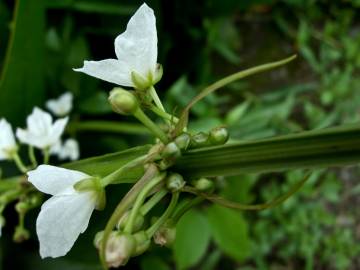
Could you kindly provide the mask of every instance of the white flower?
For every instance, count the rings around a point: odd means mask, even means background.
[[[43,204],[36,222],[36,229],[40,244],[40,254],[42,258],[49,257],[54,257],[64,256],[71,248],[80,234],[84,232],[88,226],[91,215],[96,206],[97,200],[97,193],[93,191],[79,192],[74,189],[73,185],[81,180],[91,178],[90,176],[81,172],[72,170],[65,169],[48,165],[41,165],[36,169],[27,173],[28,179],[36,188],[42,192],[52,195],[54,195]]]
[[[69,114],[72,109],[72,105],[73,97],[72,93],[68,92],[62,95],[57,99],[52,99],[46,102],[46,106],[51,112],[57,116],[64,116],[68,114]]]
[[[0,160],[12,159],[12,155],[17,149],[16,141],[15,140],[13,131],[11,126],[3,117],[0,121]]]
[[[153,10],[144,3],[131,18],[127,25],[126,31],[118,36],[115,40],[115,52],[118,59],[108,59],[100,61],[84,61],[84,68],[74,69],[75,71],[79,71],[103,80],[123,86],[135,87],[132,77],[132,73],[135,73],[137,77],[148,82],[149,86],[154,84],[157,76],[157,38],[156,21]]]
[[[36,107],[35,107],[31,115],[27,116],[27,128],[26,130],[18,128],[16,131],[16,136],[21,142],[38,148],[43,149],[50,147],[58,142],[63,132],[68,121],[68,117],[57,120],[53,123],[52,118],[50,114]]]
[[[50,153],[58,156],[60,160],[70,159],[71,160],[75,160],[79,159],[80,152],[79,150],[79,146],[78,142],[74,139],[67,139],[63,144],[59,141],[53,146],[51,147],[50,152]]]

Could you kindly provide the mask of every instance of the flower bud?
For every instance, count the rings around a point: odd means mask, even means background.
[[[130,91],[125,90],[121,88],[115,88],[110,92],[109,101],[113,110],[114,111],[120,114],[126,115],[130,115],[135,113],[138,109],[139,105],[138,101],[135,95]]]
[[[200,132],[195,135],[191,137],[191,146],[192,148],[196,148],[206,146],[209,144],[209,134],[204,132]]]
[[[132,71],[131,74],[131,78],[133,83],[135,87],[135,89],[140,90],[144,90],[148,89],[152,84],[153,86],[152,79],[153,79],[152,76],[148,76],[151,78],[145,78],[141,75],[135,71]]]
[[[116,268],[120,266],[125,265],[129,259],[134,253],[136,248],[136,243],[135,239],[132,235],[126,234],[120,234],[115,232],[110,235],[107,243],[105,251],[106,264],[110,267]]]
[[[136,241],[136,247],[135,251],[132,256],[136,256],[140,255],[149,249],[151,242],[148,236],[145,231],[139,231],[133,235]]]
[[[181,156],[181,152],[179,148],[176,144],[175,142],[171,142],[165,146],[162,152],[162,157],[167,158],[176,158],[180,156]]]
[[[185,133],[183,133],[180,135],[174,140],[176,145],[182,150],[185,150],[189,147],[191,138],[189,134]]]
[[[176,238],[176,227],[174,226],[169,225],[165,225],[161,227],[160,228],[154,235],[154,242],[159,245],[162,246],[171,247],[171,246],[174,242]]]
[[[102,240],[103,238],[104,232],[103,230],[98,232],[97,232],[93,240],[93,245],[96,247],[94,248],[100,249]]]
[[[145,221],[145,220],[144,216],[140,213],[137,213],[137,214],[134,221],[132,230],[135,232],[140,230],[142,227]],[[117,224],[117,228],[120,230],[122,230],[124,229],[126,224],[128,221],[131,211],[127,211],[119,220]]]
[[[160,161],[158,165],[160,170],[163,171],[167,169],[173,165],[174,163],[174,161],[170,160],[166,160],[164,159]]]
[[[214,145],[221,145],[225,144],[228,140],[229,138],[229,134],[228,130],[224,127],[218,127],[211,130],[210,135],[210,143]]]
[[[177,173],[173,173],[169,175],[166,180],[166,186],[171,192],[175,192],[178,191],[185,186],[185,182],[183,178],[180,174]]]
[[[197,190],[202,191],[207,191],[213,188],[214,185],[213,181],[210,180],[206,178],[200,178],[200,179],[193,181],[192,184]]]
[[[20,202],[17,202],[15,206],[15,210],[20,214],[24,214],[29,210],[29,206],[28,203],[27,203],[23,201],[18,201]]]
[[[162,65],[158,63],[156,66],[156,68],[153,80],[153,85],[160,81],[163,75],[163,69]]]

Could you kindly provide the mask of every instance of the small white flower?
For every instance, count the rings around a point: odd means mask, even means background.
[[[57,155],[60,160],[70,159],[71,160],[75,160],[79,159],[80,152],[79,150],[79,146],[78,142],[74,139],[67,139],[63,144],[59,141],[53,146],[51,147],[50,152],[52,154]]]
[[[46,102],[46,107],[55,115],[60,117],[69,114],[72,109],[73,104],[72,103],[73,101],[73,97],[72,93],[68,92],[62,95],[57,99],[52,99]]]
[[[36,222],[36,229],[40,244],[40,254],[42,258],[49,257],[57,257],[64,256],[71,248],[80,234],[84,232],[88,226],[91,215],[96,206],[97,200],[97,193],[94,191],[79,192],[74,189],[73,185],[80,181],[91,177],[84,173],[77,171],[65,169],[48,165],[41,165],[36,169],[27,173],[28,179],[39,191],[52,195],[54,195],[43,204]]]
[[[63,132],[68,121],[67,117],[55,121],[54,124],[50,114],[36,107],[35,107],[31,115],[27,116],[27,128],[26,130],[19,128],[16,131],[16,136],[21,142],[41,149],[45,149],[52,146],[58,142]]]
[[[84,68],[74,69],[75,71],[79,71],[103,80],[119,85],[131,87],[135,87],[132,77],[133,71],[138,78],[148,82],[149,86],[153,84],[157,76],[157,38],[156,21],[153,10],[144,3],[131,18],[127,25],[126,31],[118,36],[115,40],[115,52],[118,59],[108,59],[100,61],[84,61]]]
[[[12,159],[12,155],[17,149],[17,147],[13,131],[11,126],[3,117],[0,121],[0,160]]]

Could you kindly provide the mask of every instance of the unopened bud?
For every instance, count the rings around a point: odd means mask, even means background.
[[[100,249],[102,240],[103,239],[104,231],[100,231],[97,233],[96,234],[93,241],[93,245],[98,249]]]
[[[114,111],[120,114],[126,115],[130,115],[135,113],[138,109],[139,105],[138,101],[135,95],[130,91],[125,90],[121,88],[115,88],[110,92],[109,101],[113,110]]]
[[[30,235],[29,231],[24,228],[24,227],[19,225],[19,226],[16,227],[15,230],[13,237],[13,240],[18,243],[22,242],[29,239]]]
[[[105,251],[106,264],[110,267],[118,268],[117,267],[125,265],[129,259],[134,253],[136,248],[136,242],[133,236],[129,234],[124,234],[114,233],[110,235],[107,243]]]
[[[174,161],[172,160],[166,160],[164,159],[160,161],[158,165],[160,170],[163,171],[167,169],[173,165],[174,165]]]
[[[213,188],[214,185],[213,181],[210,180],[206,178],[200,178],[200,179],[193,181],[192,184],[197,190],[202,191],[207,191]]]
[[[145,220],[144,216],[140,213],[137,213],[134,221],[132,230],[135,232],[140,230],[142,227],[145,221]],[[131,211],[127,211],[119,220],[117,224],[117,228],[121,230],[123,230],[124,229],[126,224],[128,221]]]
[[[210,143],[214,145],[221,145],[225,144],[228,140],[229,138],[229,134],[228,130],[224,127],[218,127],[211,130],[210,135]]]
[[[162,246],[170,247],[174,242],[176,238],[176,230],[175,226],[163,225],[154,235],[154,242],[159,245]]]
[[[15,206],[15,210],[20,214],[24,214],[29,210],[29,206],[28,203],[27,203],[23,201],[18,201],[20,202],[17,202]]]
[[[175,139],[175,143],[181,150],[185,150],[189,147],[191,139],[190,135],[186,133],[183,133],[176,138]]]
[[[165,158],[176,158],[180,156],[181,156],[181,152],[179,148],[176,144],[175,142],[171,142],[165,146],[162,152],[162,156]]]
[[[204,132],[200,132],[195,135],[191,137],[191,147],[194,148],[206,146],[209,144],[209,134],[208,134]]]
[[[149,249],[151,242],[148,236],[145,231],[139,231],[133,235],[136,241],[136,247],[135,251],[132,256],[136,256],[140,255]]]
[[[166,186],[171,192],[175,192],[180,190],[185,186],[185,182],[183,178],[180,174],[176,173],[173,173],[169,175],[166,180]]]

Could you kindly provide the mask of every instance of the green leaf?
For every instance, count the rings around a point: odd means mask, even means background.
[[[184,215],[180,220],[176,227],[177,231],[176,239],[174,245],[174,251],[175,261],[178,269],[186,269],[198,263],[204,255],[208,247],[210,240],[210,232],[209,225],[205,217],[199,212],[195,210],[191,210]]]
[[[233,175],[252,172],[261,173],[261,172],[278,171],[307,168],[318,168],[358,164],[360,160],[360,125],[347,125],[339,127],[313,131],[307,131],[273,138],[241,143],[232,144],[216,147],[211,147],[189,151],[185,153],[178,159],[174,169],[185,175],[192,177],[203,177],[225,175]]]
[[[242,261],[249,255],[250,251],[250,241],[248,235],[248,229],[247,224],[240,213],[237,211],[215,205],[213,205],[208,209],[207,214],[208,220],[210,225],[211,231],[215,241],[221,250],[226,254],[234,259],[238,261]]]
[[[142,125],[141,124],[121,122],[109,121],[82,121],[80,122],[72,122],[68,125],[67,129],[70,133],[73,132],[104,132],[113,133],[134,134],[138,134],[145,135],[149,134],[149,130]]]
[[[20,124],[23,119],[24,113],[29,113],[35,104],[42,104],[44,96],[44,74],[43,70],[44,66],[44,26],[45,22],[44,1],[34,0],[17,0],[14,12],[14,18],[11,27],[11,35],[8,46],[5,61],[0,80],[0,115],[5,117],[13,124]]]
[[[141,260],[140,264],[142,270],[149,270],[153,269],[160,270],[170,270],[170,266],[167,265],[161,258],[149,255],[148,256],[142,257]]]

